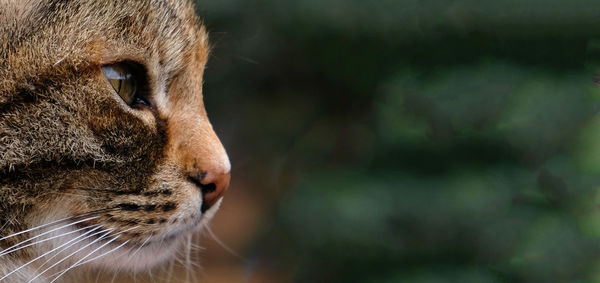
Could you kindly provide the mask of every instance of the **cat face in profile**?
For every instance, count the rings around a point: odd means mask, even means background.
[[[195,15],[191,2],[174,0],[131,1],[59,0],[40,1],[0,0],[0,278],[9,282],[48,282],[81,265],[136,270],[152,267],[170,257],[185,237],[201,229],[217,210],[223,194],[229,185],[230,164],[224,149],[212,128],[203,105],[202,76],[209,52],[207,34]]]

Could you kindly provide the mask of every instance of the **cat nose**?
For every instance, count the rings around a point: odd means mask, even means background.
[[[219,201],[229,186],[231,166],[228,156],[224,148],[209,122],[206,118],[197,117],[192,115],[186,116],[181,113],[188,113],[183,110],[169,116],[169,132],[170,144],[168,147],[167,156],[174,162],[182,165],[181,169],[184,177],[201,191],[202,201],[201,211],[205,212]]]
[[[201,191],[203,198],[203,202],[200,210],[204,213],[218,201],[222,197],[229,186],[230,180],[230,174],[229,170],[223,171],[213,170],[212,172],[206,171],[201,171],[197,173],[193,174],[189,177],[190,181],[196,185]]]

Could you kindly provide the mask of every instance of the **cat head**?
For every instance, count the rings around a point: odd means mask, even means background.
[[[128,0],[108,1],[83,0],[23,1],[4,0],[0,2],[0,225],[0,247],[7,248],[24,241],[51,239],[3,256],[33,258],[64,244],[71,250],[83,249],[64,262],[76,262],[96,249],[97,254],[119,247],[113,254],[88,263],[130,269],[148,268],[170,257],[184,236],[200,229],[216,211],[230,180],[230,162],[207,117],[203,102],[202,78],[209,51],[207,32],[195,15],[193,7],[188,1],[166,0],[132,1]]]

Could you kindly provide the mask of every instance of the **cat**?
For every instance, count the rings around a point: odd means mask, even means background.
[[[192,2],[176,0],[0,0],[0,282],[53,282],[84,270],[97,269],[140,271],[151,268],[168,260],[188,236],[203,229],[218,209],[230,181],[230,163],[225,150],[210,124],[203,104],[202,77],[209,54],[208,34],[195,14]]]

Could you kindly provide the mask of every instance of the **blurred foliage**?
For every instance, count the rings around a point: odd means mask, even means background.
[[[253,193],[267,200],[270,218],[252,248],[244,252],[250,260],[248,274],[259,265],[270,265],[296,282],[600,282],[600,86],[600,33],[600,4],[593,1],[539,1],[411,0],[243,1],[233,0],[211,1],[197,0],[198,11],[209,28],[214,47],[205,80],[206,103],[214,124],[229,150],[234,166],[234,178],[246,179],[253,187]]]

